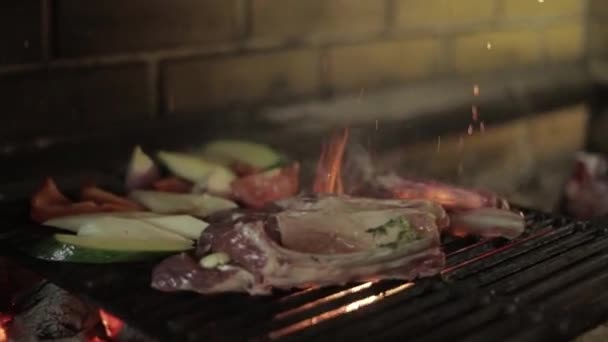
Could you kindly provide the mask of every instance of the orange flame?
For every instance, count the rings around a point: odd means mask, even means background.
[[[313,191],[316,193],[328,193],[343,194],[343,186],[341,176],[342,161],[347,141],[348,141],[348,129],[345,129],[331,136],[329,143],[323,145],[319,161],[317,165],[316,174],[313,187]]]
[[[113,339],[117,337],[124,326],[124,323],[119,319],[110,314],[105,311],[100,309],[99,314],[102,322],[105,328],[106,334],[109,337]]]
[[[8,340],[8,334],[6,328],[7,324],[12,320],[12,317],[6,314],[0,313],[0,342],[7,342]]]

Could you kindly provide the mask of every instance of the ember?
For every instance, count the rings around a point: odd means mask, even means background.
[[[106,333],[108,337],[113,338],[117,337],[120,333],[124,326],[124,323],[119,319],[113,316],[105,311],[100,309],[99,313],[102,322],[105,328]]]

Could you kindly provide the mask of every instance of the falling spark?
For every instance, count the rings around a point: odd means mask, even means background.
[[[436,152],[440,152],[441,148],[441,136],[438,136],[437,143],[437,145]]]
[[[460,136],[459,138],[458,147],[460,151],[462,151],[464,146],[464,137]]]
[[[491,42],[487,42],[487,45],[486,46],[488,50],[491,50],[492,49],[492,45]]]
[[[479,114],[478,107],[474,105],[472,107],[472,120],[476,122],[477,121],[479,117]]]
[[[377,131],[379,127],[379,123],[377,118],[375,121],[375,130]]]
[[[473,87],[473,95],[475,96],[479,96],[480,92],[479,86],[476,83]]]
[[[483,121],[481,122],[480,123],[480,130],[482,133],[485,132],[485,125]]]
[[[361,88],[360,91],[358,99],[359,102],[361,102],[364,92],[364,88]]]
[[[468,135],[472,135],[474,133],[474,129],[472,124],[469,124],[467,132]]]
[[[539,3],[544,3],[544,0],[538,0]]]
[[[462,176],[464,172],[463,164],[461,161],[458,166],[458,176]]]

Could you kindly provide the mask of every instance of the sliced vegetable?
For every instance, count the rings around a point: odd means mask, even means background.
[[[235,208],[238,206],[233,202],[226,199],[206,194],[183,194],[149,191],[136,191],[131,194],[131,198],[150,210],[157,213],[168,214],[189,214],[197,216],[206,216],[216,212]]]
[[[54,218],[46,221],[43,224],[47,226],[63,229],[77,233],[82,226],[86,224],[109,216],[114,217],[139,219],[149,217],[155,217],[160,216],[159,214],[150,212],[117,212],[115,213],[98,213],[74,215]]]
[[[112,238],[130,240],[128,239],[147,240],[162,240],[187,242],[189,239],[182,236],[171,231],[165,230],[143,220],[107,216],[86,223],[78,228],[78,236],[90,236]]]
[[[110,263],[138,261],[157,258],[191,249],[192,245],[191,241],[165,240],[130,240],[110,238],[104,238],[63,234],[55,234],[54,236],[38,243],[33,246],[22,248],[29,254],[37,258],[46,260],[85,263]]]
[[[149,156],[144,153],[140,146],[136,146],[133,151],[131,157],[128,167],[126,177],[126,187],[128,190],[143,189],[148,188],[160,177],[160,173],[157,167]]]
[[[81,198],[86,201],[92,201],[100,205],[105,205],[111,208],[115,208],[118,210],[125,210],[123,211],[132,210],[136,211],[144,209],[140,205],[126,198],[116,195],[97,187],[93,185],[87,185],[82,188],[81,193]]]
[[[219,266],[227,264],[230,260],[230,256],[228,254],[221,252],[217,252],[219,253],[213,253],[206,256],[201,259],[199,263],[203,268],[210,269],[215,268]]]
[[[230,193],[230,183],[236,178],[234,173],[222,165],[193,156],[186,154],[162,151],[158,153],[158,157],[174,175],[194,183],[198,186],[203,186],[212,192],[219,193]]]
[[[168,178],[163,178],[156,181],[152,186],[152,188],[158,191],[170,192],[183,193],[190,193],[193,187],[193,184],[187,181],[181,179],[177,177],[166,177]]]
[[[154,225],[161,229],[163,229],[180,235],[186,238],[195,240],[199,238],[204,229],[208,227],[209,224],[197,218],[187,215],[169,215],[167,216],[160,216],[143,218],[142,220],[146,222]]]
[[[203,155],[211,160],[219,162],[236,170],[239,174],[246,173],[248,174],[268,169],[272,167],[277,167],[282,159],[281,155],[268,146],[262,144],[245,141],[233,140],[217,140],[206,145],[203,149]]]
[[[47,178],[39,190],[33,195],[31,202],[31,218],[35,221],[40,223],[56,217],[105,211],[93,202],[89,201],[87,202],[73,203],[60,192],[56,184],[51,178]]]
[[[255,174],[238,179],[232,183],[232,193],[235,198],[241,201],[250,207],[259,208],[276,201],[291,197],[297,194],[299,185],[299,164],[296,163],[289,167],[281,169],[275,169],[258,174]]]
[[[116,227],[127,230],[126,234],[138,234],[134,232],[128,227],[145,225],[151,228],[146,236],[157,236],[160,229],[162,237],[166,236],[165,232],[169,232],[170,236],[176,234],[182,237],[190,239],[198,239],[203,230],[209,225],[205,222],[189,215],[166,215],[150,212],[118,212],[116,213],[103,213],[76,215],[51,219],[51,220],[44,222],[44,225],[66,230],[77,233],[86,228],[87,233],[106,226],[111,225],[108,231],[114,231]],[[142,223],[137,223],[131,224],[133,221]]]

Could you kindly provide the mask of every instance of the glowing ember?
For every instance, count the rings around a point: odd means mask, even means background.
[[[108,337],[113,338],[117,337],[124,326],[124,323],[119,319],[113,316],[105,311],[100,309],[99,314],[102,322],[105,328],[106,333]]]
[[[472,135],[474,131],[473,125],[471,124],[470,123],[467,130],[467,134],[470,135]]]
[[[473,90],[473,95],[475,96],[479,96],[480,94],[480,89],[478,85],[474,85]]]
[[[348,137],[348,130],[344,128],[344,130],[336,134],[330,139],[329,144],[324,144],[322,148],[320,159],[317,166],[316,175],[313,187],[313,191],[317,193],[328,193],[343,194],[343,188],[341,174],[342,161]]]
[[[303,329],[344,314],[358,310],[379,300],[403,291],[413,286],[415,284],[410,282],[378,294],[374,295],[358,300],[357,300],[333,310],[328,311],[321,314],[288,326],[284,328],[271,332],[268,336],[272,339],[277,339]]]

